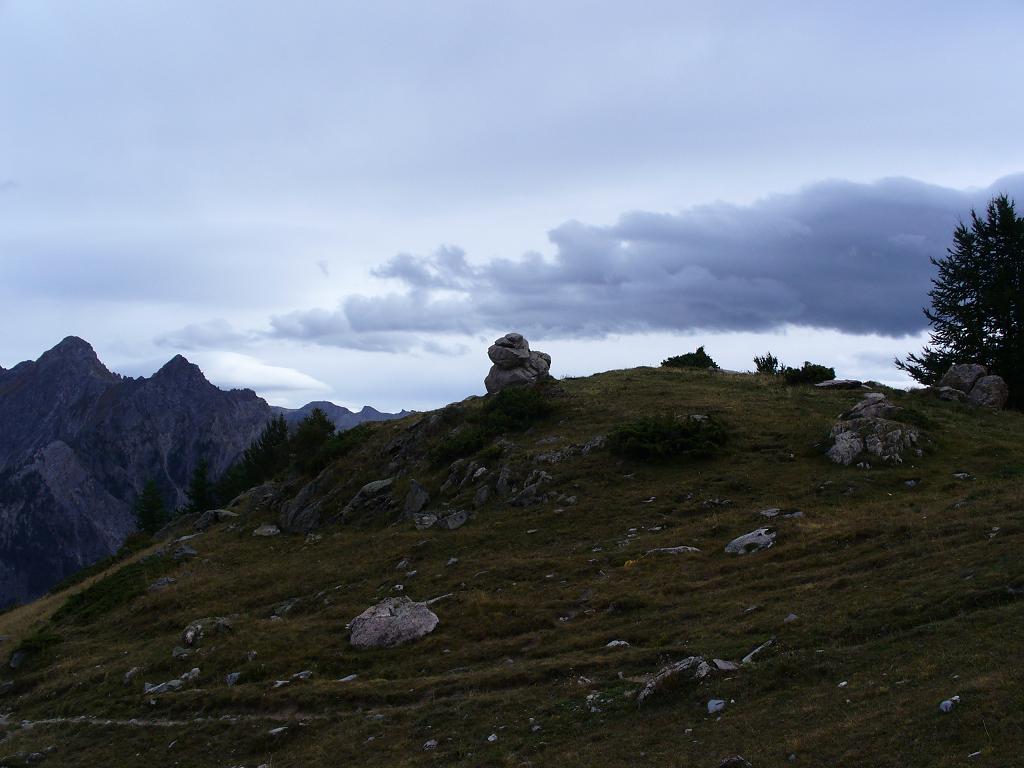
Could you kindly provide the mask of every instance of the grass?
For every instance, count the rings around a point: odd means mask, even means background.
[[[620,371],[558,382],[549,414],[506,432],[474,456],[492,472],[507,465],[520,483],[537,466],[553,475],[552,490],[578,501],[511,508],[494,496],[458,531],[418,531],[410,524],[324,528],[321,539],[251,536],[268,514],[250,510],[190,541],[200,556],[167,566],[178,582],[159,592],[138,591],[138,556],[75,588],[82,597],[55,596],[0,616],[0,631],[16,642],[37,632],[55,634],[40,662],[8,674],[16,686],[0,700],[12,722],[84,715],[102,720],[8,729],[0,757],[59,746],[51,762],[62,765],[423,765],[716,766],[723,756],[739,753],[756,765],[850,766],[961,766],[981,750],[980,764],[1014,766],[1024,735],[1024,672],[1015,661],[1021,649],[1024,515],[1024,416],[984,412],[892,392],[891,399],[912,410],[931,443],[924,457],[866,471],[834,466],[821,456],[829,426],[860,395],[786,386],[777,378],[664,368]],[[434,451],[456,430],[480,422],[491,398],[468,402],[434,423],[426,413],[381,426],[324,475],[324,495],[336,490],[342,505],[364,482],[392,475],[394,457],[439,500],[449,467],[433,463]],[[730,426],[728,447],[716,457],[696,462],[656,462],[576,448],[645,416],[708,413]],[[415,600],[453,594],[433,607],[442,621],[434,633],[414,644],[391,650],[355,652],[347,643],[346,622],[399,585]],[[662,664],[693,654],[736,660],[772,636],[776,643],[753,664],[637,710],[629,696]],[[734,558],[721,551],[729,539],[762,525],[765,507],[802,510],[801,518],[776,519],[777,544],[763,553]],[[170,655],[189,621],[219,614],[233,617],[233,631],[205,638],[189,660]],[[199,667],[197,685],[155,697],[142,695],[142,682],[161,682]],[[687,544],[702,551],[684,555],[644,555],[652,549]],[[443,501],[470,509],[475,489],[468,486]],[[731,702],[718,718],[705,714],[709,697]],[[275,606],[293,597],[300,600],[284,618],[272,619]],[[963,704],[944,716],[937,704],[956,693]],[[312,679],[272,687],[302,670],[314,671]],[[553,465],[537,461],[555,451],[565,457]],[[123,674],[135,666],[143,670],[126,686]],[[240,683],[228,688],[223,677],[237,670]],[[605,648],[619,638],[630,647]],[[140,728],[132,718],[159,723]]]

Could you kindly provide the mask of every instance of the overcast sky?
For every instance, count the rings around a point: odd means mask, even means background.
[[[958,219],[1004,190],[1024,201],[1024,101],[1019,96],[1024,3],[1016,2],[642,2],[376,2],[245,0],[0,0],[0,365],[11,367],[74,333],[90,341],[111,369],[146,376],[175,353],[184,353],[221,386],[249,386],[279,405],[326,398],[351,407],[428,408],[483,391],[488,343],[516,329],[553,357],[553,374],[577,374],[658,361],[704,344],[723,367],[743,370],[768,349],[794,365],[808,359],[834,365],[841,375],[900,382],[891,358],[921,347],[932,256],[942,256]]]

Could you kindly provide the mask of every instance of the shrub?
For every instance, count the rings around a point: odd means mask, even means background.
[[[144,594],[152,581],[174,569],[176,564],[169,556],[150,556],[123,567],[68,598],[52,616],[53,623],[64,621],[76,624],[87,624]]]
[[[720,368],[715,362],[705,351],[702,345],[694,352],[668,358],[662,361],[661,366],[666,367],[695,368],[706,369],[711,368],[716,370]]]
[[[686,459],[710,458],[718,454],[727,442],[729,432],[722,423],[710,416],[690,416],[678,418],[670,414],[643,417],[617,427],[608,436],[608,447],[612,452],[632,458],[646,460],[661,460],[679,457]]]
[[[778,358],[768,351],[765,356],[755,356],[753,360],[756,368],[756,372],[760,374],[777,375],[782,372],[783,368]]]
[[[835,378],[835,372],[833,368],[805,361],[802,367],[798,369],[787,367],[783,370],[783,375],[787,384],[793,385],[802,384],[815,384],[823,381],[827,381]]]
[[[467,417],[467,423],[444,438],[433,452],[432,457],[435,463],[442,464],[480,451],[495,437],[505,433],[522,431],[551,415],[555,409],[538,387],[515,387],[506,389],[486,399],[479,413]]]

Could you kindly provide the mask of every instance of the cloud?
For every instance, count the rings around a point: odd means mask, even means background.
[[[218,318],[206,322],[187,325],[180,329],[161,334],[154,338],[154,343],[161,347],[185,351],[220,347],[225,346],[236,346],[252,340],[254,335],[238,331],[226,320]]]
[[[399,350],[415,346],[424,334],[474,335],[489,330],[516,330],[542,337],[601,338],[610,334],[665,331],[760,332],[795,326],[895,337],[920,332],[926,325],[921,311],[935,270],[928,258],[943,255],[958,221],[997,192],[1024,191],[1024,174],[999,180],[987,190],[961,191],[898,178],[867,184],[826,180],[791,194],[770,196],[746,207],[721,203],[693,207],[676,214],[630,211],[609,227],[568,221],[548,232],[554,251],[550,259],[531,251],[517,260],[498,258],[474,266],[459,247],[444,246],[428,257],[401,253],[372,271],[373,275],[400,287],[393,293],[348,296],[337,308],[298,311],[272,318],[272,336],[359,349]]]
[[[325,383],[294,368],[272,365],[251,356],[232,352],[198,352],[194,361],[198,363],[210,381],[223,388],[248,388],[261,392],[329,392],[332,388]]]

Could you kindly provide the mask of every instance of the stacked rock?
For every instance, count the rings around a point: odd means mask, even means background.
[[[550,356],[544,353],[530,350],[528,341],[519,333],[509,333],[495,341],[488,351],[488,355],[493,364],[485,380],[485,385],[488,393],[496,393],[508,387],[534,384],[548,377],[551,361]]]

